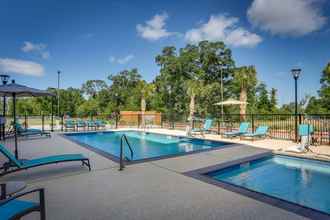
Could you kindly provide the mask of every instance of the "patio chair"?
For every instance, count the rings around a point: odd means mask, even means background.
[[[103,130],[106,126],[106,123],[102,120],[95,120],[95,125],[99,130],[99,128],[103,128]]]
[[[65,119],[64,126],[66,132],[68,129],[74,130],[72,131],[75,131],[76,125],[75,121],[70,119],[67,119],[66,121]]]
[[[298,134],[300,138],[300,144],[298,145],[288,147],[286,151],[291,152],[299,153],[303,153],[309,151],[310,151],[310,149],[309,147],[311,143],[312,142],[311,137],[314,132],[313,126],[308,124],[300,124],[298,128]]]
[[[76,122],[76,127],[78,132],[79,128],[83,128],[85,131],[85,129],[87,125],[87,124],[84,120],[78,119]]]
[[[46,220],[45,203],[44,188],[39,188],[41,189],[37,189],[22,193],[17,194],[4,200],[0,200],[0,219],[3,220],[12,220],[21,219],[21,217],[33,212],[40,212],[40,219],[42,220]],[[36,202],[21,200],[20,198],[26,195],[27,195],[39,192],[39,200],[40,201]]]
[[[263,126],[258,126],[255,132],[246,133],[242,135],[239,136],[242,138],[251,138],[252,142],[253,141],[257,138],[266,138],[269,127],[267,126],[261,125]]]
[[[44,135],[49,137],[52,135],[48,132],[46,132],[39,129],[29,128],[23,128],[21,124],[17,122],[16,125],[16,130],[18,135],[21,136],[26,136],[39,135],[43,136]]]
[[[241,125],[240,126],[238,131],[226,132],[224,132],[223,136],[224,134],[224,136],[232,138],[235,137],[245,134],[248,132],[248,129],[250,125],[251,124],[247,122],[243,122],[239,124]]]
[[[10,162],[4,164],[0,169],[4,171],[0,173],[0,176],[19,171],[24,170],[31,168],[50,164],[66,162],[78,161],[82,161],[82,165],[86,165],[89,169],[89,171],[91,171],[90,160],[81,154],[67,154],[50,156],[38,158],[30,160],[22,159],[16,159],[14,155],[5,147],[2,145],[0,145],[0,151],[9,161]]]
[[[206,119],[204,123],[203,128],[198,128],[192,129],[192,133],[202,133],[202,134],[209,131],[212,126],[213,122],[213,119]]]
[[[93,120],[89,120],[85,123],[87,123],[87,128],[90,129],[90,128],[93,129],[93,127],[95,131],[97,127],[97,126],[95,122]]]

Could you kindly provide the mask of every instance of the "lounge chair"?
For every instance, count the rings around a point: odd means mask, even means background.
[[[79,118],[76,122],[76,127],[78,132],[79,128],[81,128],[85,129],[87,125],[86,122],[80,119]]]
[[[76,125],[75,121],[70,119],[67,119],[66,121],[65,119],[64,126],[66,132],[68,129],[74,130],[72,131],[75,131]]]
[[[298,128],[298,134],[300,138],[300,144],[298,145],[288,147],[286,151],[290,152],[301,153],[306,152],[310,150],[309,148],[311,141],[311,137],[314,131],[313,126],[308,124],[300,124]]]
[[[204,133],[209,131],[212,126],[213,122],[213,119],[206,119],[204,123],[203,128],[198,128],[192,129],[191,133],[192,132],[193,133],[197,133],[199,132],[203,134]]]
[[[223,135],[227,137],[236,137],[247,133],[248,131],[249,125],[251,125],[247,122],[242,122],[240,125],[239,130],[237,131],[228,132],[224,132],[224,134]]]
[[[98,129],[100,128],[104,128],[103,129],[106,127],[106,123],[102,120],[95,120],[95,124]]]
[[[28,136],[39,135],[43,136],[44,135],[49,137],[51,136],[49,132],[46,132],[39,129],[29,128],[23,128],[21,124],[20,123],[16,123],[16,127],[17,133],[19,136]]]
[[[85,157],[81,154],[68,154],[49,156],[30,160],[22,159],[16,159],[14,155],[5,147],[2,145],[0,145],[0,151],[4,156],[8,158],[9,162],[4,164],[0,169],[4,171],[0,173],[0,177],[1,176],[11,173],[31,168],[50,164],[66,162],[77,161],[81,161],[83,166],[84,165],[85,165],[89,168],[89,172],[91,170],[90,163],[89,159]]]
[[[244,138],[251,138],[252,140],[252,141],[257,138],[264,138],[268,135],[267,134],[269,127],[267,126],[258,126],[255,132],[252,132],[244,134],[239,137]]]
[[[88,120],[87,122],[87,126],[88,130],[89,128],[93,129],[94,127],[95,131],[97,127],[95,122],[91,120]]]
[[[3,200],[0,200],[0,219],[3,220],[12,220],[21,219],[21,217],[33,212],[40,212],[40,219],[42,220],[46,220],[45,203],[44,189],[40,188],[41,189],[37,189],[22,193],[17,194],[13,196]],[[26,195],[35,193],[38,192],[39,194],[39,202],[35,202],[22,200],[20,198]]]

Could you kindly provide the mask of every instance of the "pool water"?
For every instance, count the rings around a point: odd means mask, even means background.
[[[119,157],[120,149],[120,140],[122,135],[125,133],[134,153],[133,158],[130,158],[130,153],[128,147],[124,147],[124,152],[126,157],[133,161],[158,157],[178,155],[190,152],[204,150],[221,147],[228,143],[181,137],[136,131],[122,131],[118,132],[107,132],[85,133],[78,133],[66,134],[67,137],[77,142],[107,153],[113,155],[111,156]]]
[[[206,174],[215,179],[249,189],[258,192],[289,201],[300,205],[318,210],[330,214],[330,163],[312,160],[286,156],[273,156],[226,168]]]

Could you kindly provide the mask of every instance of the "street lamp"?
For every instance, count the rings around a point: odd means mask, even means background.
[[[298,111],[297,88],[297,81],[301,72],[301,69],[297,68],[291,70],[292,75],[295,81],[295,140],[297,143],[298,139],[298,122],[297,117]]]
[[[57,91],[57,97],[58,95],[57,99],[58,103],[57,102],[58,107],[57,105],[58,109],[58,117],[60,117],[60,76],[61,72],[59,69],[57,72],[58,76],[58,80]]]
[[[1,126],[2,126],[2,134],[1,134],[4,140],[5,134],[5,125],[6,121],[5,123],[6,111],[6,96],[3,96],[3,122]],[[6,85],[8,83],[10,76],[5,74],[1,74],[0,76],[0,80],[1,80],[3,85]]]

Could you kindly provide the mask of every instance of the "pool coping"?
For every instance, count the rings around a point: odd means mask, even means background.
[[[158,134],[163,135],[184,138],[195,139],[214,142],[225,143],[226,144],[222,146],[218,146],[207,149],[202,149],[189,152],[178,153],[178,154],[160,156],[148,158],[135,160],[131,160],[129,161],[125,160],[125,164],[128,165],[160,160],[179,157],[211,151],[234,147],[244,146],[244,144],[239,144],[227,141],[219,141],[208,139],[199,138],[183,136],[184,135],[171,135],[154,132],[145,131],[148,133]],[[117,131],[111,131],[103,130],[105,131],[101,131],[79,132],[70,132],[57,134],[60,136],[67,140],[68,140],[80,146],[85,148],[102,156],[113,161],[114,162],[119,163],[119,157],[117,157],[112,154],[96,148],[88,144],[80,142],[71,138],[70,139],[70,134],[74,134],[95,133],[104,133],[119,132]],[[144,131],[134,130],[120,130],[120,132],[131,131],[135,131],[142,132]]]
[[[240,164],[249,162],[255,160],[261,159],[265,157],[269,157],[277,154],[270,151],[270,152],[255,154],[255,155],[242,158],[202,168],[182,173],[186,176],[220,187],[224,189],[265,203],[305,217],[313,219],[324,220],[330,220],[330,214],[308,207],[292,202],[276,197],[263,193],[259,192],[240,186],[230,183],[219,180],[214,179],[206,175],[209,173],[218,170],[223,169]]]

